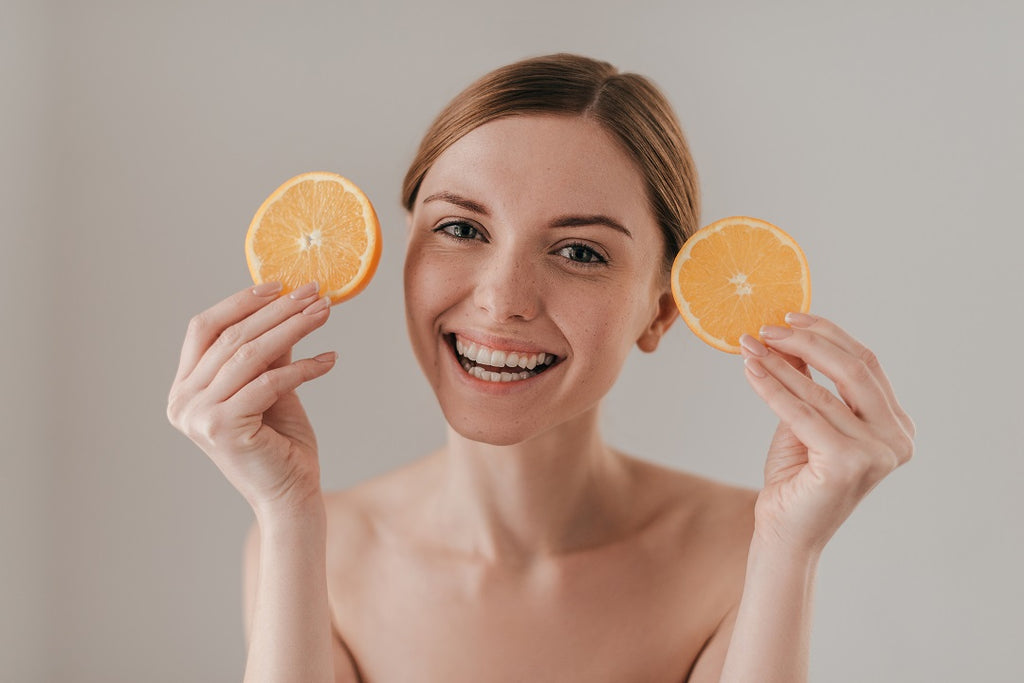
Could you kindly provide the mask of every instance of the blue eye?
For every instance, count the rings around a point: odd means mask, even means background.
[[[584,265],[599,265],[607,262],[605,258],[594,249],[584,244],[578,243],[574,243],[561,248],[558,253],[574,263],[578,263]]]
[[[454,221],[443,224],[434,231],[440,231],[456,239],[463,240],[470,240],[479,239],[481,236],[478,229],[468,223],[459,221]]]

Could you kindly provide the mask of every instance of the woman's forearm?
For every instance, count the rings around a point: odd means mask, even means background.
[[[300,509],[281,514],[257,514],[260,541],[259,566],[250,633],[245,683],[283,683],[292,681],[306,683],[333,683],[330,619],[326,583],[326,522],[322,498],[318,497]]]
[[[748,557],[744,589],[721,677],[722,683],[800,683],[807,680],[814,582],[820,553],[812,551],[794,552],[754,536]]]

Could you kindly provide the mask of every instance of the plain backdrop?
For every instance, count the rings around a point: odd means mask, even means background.
[[[820,568],[811,669],[815,682],[1022,681],[1022,461],[1021,338],[1023,309],[1021,197],[1024,150],[1024,11],[1015,2],[590,2],[439,0],[428,2],[3,1],[0,22],[0,276],[2,280],[2,468],[0,476],[0,680],[23,682],[237,681],[244,663],[240,599],[240,548],[252,513],[202,453],[165,421],[166,398],[188,318],[249,282],[242,241],[254,209],[281,181],[303,170],[338,170],[370,194],[382,220],[386,246],[377,276],[365,293],[343,306],[297,352],[340,351],[336,370],[301,392],[318,432],[326,487],[347,487],[409,461],[441,443],[444,424],[407,345],[401,291],[404,218],[398,202],[400,181],[425,128],[444,103],[479,74],[518,58],[560,51],[582,52],[652,77],[676,106],[701,173],[705,221],[740,213],[764,217],[792,233],[807,250],[814,281],[814,310],[838,321],[876,350],[919,429],[916,458],[870,495],[830,544]],[[654,356],[632,356],[605,406],[605,433],[614,444],[649,459],[726,481],[757,487],[774,418],[746,386],[739,359],[703,346],[680,322]]]

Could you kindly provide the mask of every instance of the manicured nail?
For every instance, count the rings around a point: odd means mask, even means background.
[[[784,339],[792,334],[792,329],[785,327],[771,325],[769,326],[763,326],[760,330],[760,334],[763,339],[776,340]]]
[[[761,364],[756,358],[749,357],[744,360],[745,367],[750,373],[759,378],[763,378],[767,376],[767,374]]]
[[[739,342],[742,347],[755,356],[766,356],[768,352],[767,348],[759,341],[747,333],[740,337]]]
[[[264,297],[276,294],[282,290],[283,286],[281,282],[275,281],[260,283],[252,289],[252,294],[258,297]]]
[[[307,298],[315,294],[319,291],[319,286],[317,282],[313,281],[296,289],[290,294],[290,298],[297,300]]]
[[[314,357],[315,361],[323,363],[331,363],[335,361],[337,357],[337,353],[332,351],[320,354]]]
[[[810,314],[798,312],[791,312],[786,314],[785,321],[789,324],[795,327],[808,327],[814,324],[819,319],[815,316]]]
[[[318,299],[303,310],[303,314],[308,315],[313,315],[321,312],[330,307],[331,301],[329,297],[325,296]]]

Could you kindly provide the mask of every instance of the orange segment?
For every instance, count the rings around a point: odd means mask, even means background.
[[[374,274],[381,255],[381,235],[379,223],[371,202],[359,188],[346,178],[330,172],[309,172],[291,178],[274,191],[261,205],[250,224],[245,243],[247,263],[254,282],[282,281],[285,294],[315,279],[320,285],[320,295],[330,297],[335,304],[354,296],[364,289]]]
[[[740,353],[739,338],[744,332],[757,337],[762,325],[784,325],[784,315],[791,311],[807,312],[810,306],[811,288],[808,265],[805,255],[794,239],[776,226],[755,218],[738,216],[719,220],[699,230],[687,240],[674,261],[671,273],[671,286],[675,301],[685,322],[698,337],[715,348],[732,353]]]

